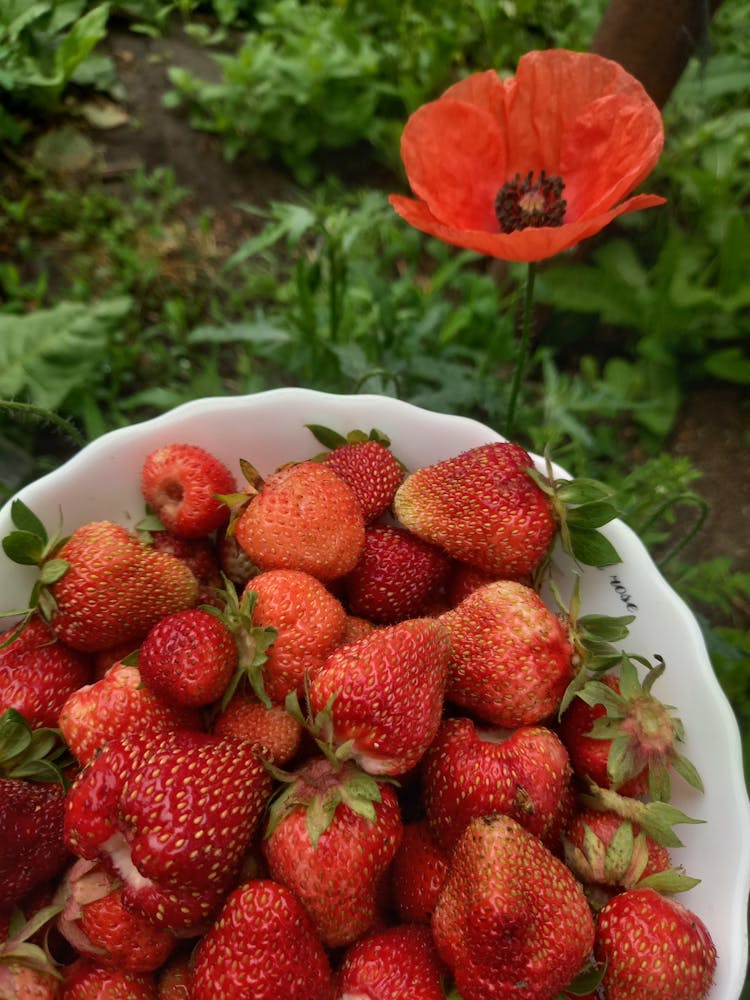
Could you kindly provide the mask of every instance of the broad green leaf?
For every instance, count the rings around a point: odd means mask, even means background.
[[[0,397],[15,398],[26,396],[33,404],[51,410],[57,409],[71,391],[85,384],[106,352],[109,332],[124,320],[131,307],[131,299],[125,296],[90,304],[63,302],[49,309],[41,309],[23,316],[0,315]]]
[[[109,3],[103,3],[93,8],[84,15],[76,20],[57,48],[55,56],[55,65],[64,80],[68,80],[76,67],[88,54],[99,41],[105,37],[107,21],[109,16]]]
[[[2,540],[3,550],[11,561],[19,565],[38,566],[43,556],[44,547],[38,535],[25,531],[13,531]]]

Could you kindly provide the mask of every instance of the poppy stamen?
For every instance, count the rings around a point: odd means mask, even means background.
[[[495,214],[502,232],[509,233],[531,227],[562,226],[567,205],[562,195],[565,186],[561,176],[549,176],[542,170],[536,183],[531,170],[523,180],[518,172],[511,181],[507,181],[497,192],[494,205]]]

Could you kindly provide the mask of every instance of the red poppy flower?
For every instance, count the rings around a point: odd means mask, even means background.
[[[618,215],[664,203],[664,197],[642,194],[623,200],[647,176],[656,164],[663,146],[663,125],[659,111],[640,83],[615,62],[593,54],[554,49],[527,53],[520,59],[515,77],[503,80],[493,70],[477,73],[453,85],[437,100],[421,106],[406,122],[400,151],[415,199],[392,194],[390,201],[397,212],[413,226],[449,243],[502,259],[529,262],[547,258],[598,232]]]

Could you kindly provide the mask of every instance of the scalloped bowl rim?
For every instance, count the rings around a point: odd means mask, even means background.
[[[685,754],[698,766],[707,788],[701,796],[676,779],[673,804],[706,823],[677,827],[685,846],[673,851],[673,861],[703,881],[679,898],[705,921],[715,940],[719,956],[717,975],[708,1000],[739,1000],[747,970],[747,910],[750,887],[750,806],[743,774],[741,738],[734,713],[714,673],[697,619],[660,573],[637,535],[620,520],[603,529],[622,557],[621,563],[603,570],[585,568],[581,577],[582,612],[614,615],[635,613],[626,651],[665,656],[667,668],[654,693],[677,707],[686,727]],[[321,449],[304,424],[322,423],[344,433],[353,428],[379,428],[391,438],[394,451],[410,469],[489,441],[502,440],[501,435],[471,418],[436,412],[392,397],[371,394],[339,395],[301,388],[279,388],[248,395],[208,397],[187,402],[161,415],[109,432],[89,443],[64,464],[21,489],[16,496],[30,506],[51,532],[63,515],[66,534],[86,520],[109,518],[132,528],[144,511],[138,480],[139,465],[147,453],[160,445],[182,440],[205,447],[224,460],[239,478],[239,458],[247,458],[265,475],[282,461],[306,459]],[[23,607],[34,578],[33,571],[12,565],[0,551],[0,572],[5,610]],[[572,579],[559,552],[554,561],[564,594]],[[11,528],[10,500],[0,510],[0,533],[3,537]],[[568,475],[558,466],[553,466],[555,476]],[[544,468],[541,457],[534,455],[536,466]]]

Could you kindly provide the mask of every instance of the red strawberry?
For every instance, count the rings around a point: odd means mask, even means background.
[[[199,729],[201,719],[195,710],[171,705],[144,685],[139,668],[121,662],[113,665],[101,680],[80,688],[68,697],[60,713],[58,725],[68,745],[80,764],[87,764],[105,743],[130,733],[146,731],[155,734],[182,729]]]
[[[330,948],[348,945],[373,927],[378,916],[378,886],[395,854],[403,830],[398,800],[392,788],[365,774],[352,762],[338,767],[325,758],[313,758],[292,775],[284,792],[273,804],[263,847],[271,877],[287,886],[304,904],[323,943]]]
[[[699,790],[703,788],[700,777],[694,767],[679,752],[678,744],[684,739],[684,728],[680,720],[671,714],[671,708],[653,696],[650,689],[664,670],[664,662],[650,669],[643,682],[639,680],[635,666],[629,658],[623,656],[619,676],[609,674],[588,682],[580,689],[561,717],[559,731],[568,750],[575,773],[591,780],[601,788],[614,789],[624,796],[637,797],[648,793],[652,799],[666,801],[670,798],[670,769],[674,768],[688,783]]]
[[[507,579],[507,577],[500,577],[496,574],[486,572],[461,561],[454,561],[449,579],[446,586],[447,598],[451,607],[456,606],[478,588],[502,578]],[[532,579],[530,575],[526,575],[516,581],[532,587]]]
[[[401,528],[388,525],[372,525],[366,529],[364,549],[356,566],[344,580],[345,601],[351,613],[379,624],[390,624],[425,614],[449,574],[452,562],[445,552]]]
[[[218,496],[232,494],[238,489],[235,477],[217,458],[202,448],[188,444],[170,444],[151,452],[143,462],[141,477],[141,490],[145,500],[165,527],[178,536],[192,538],[208,535],[228,521],[231,509]]]
[[[311,1000],[330,1000],[332,977],[328,958],[307,914],[298,899],[284,886],[266,879],[247,881],[233,891],[227,899],[214,925],[204,936],[197,947],[191,989],[192,1000],[213,1000],[246,997],[255,1000],[279,1000],[283,997]]]
[[[439,545],[456,558],[495,575],[513,577],[532,572],[546,553],[556,532],[556,524],[551,501],[526,471],[534,466],[530,455],[515,443],[497,442],[477,447],[454,457],[411,472],[397,492],[393,503],[396,516],[404,526],[427,541]]]
[[[245,594],[255,594],[252,610],[252,623],[257,627],[275,630],[276,636],[261,666],[263,690],[271,702],[282,703],[291,691],[302,693],[306,675],[315,672],[327,657],[338,645],[342,637],[347,613],[340,601],[330,593],[320,581],[308,573],[290,569],[264,571],[253,578],[246,588]]]
[[[271,781],[246,740],[182,731],[157,738],[133,737],[109,743],[72,785],[66,801],[65,832],[69,847],[82,858],[97,859],[122,881],[123,902],[168,929],[186,933],[210,916],[230,887],[270,795]]]
[[[321,463],[309,461],[285,467],[268,477],[259,493],[254,496],[234,524],[235,537],[253,562],[262,569],[294,569],[309,573],[326,583],[351,572],[359,558],[364,544],[364,521],[359,502],[349,486],[333,471]]]
[[[190,961],[190,955],[180,953],[172,956],[157,974],[157,984],[158,1000],[192,1000],[191,984],[192,980],[192,965]]]
[[[346,618],[344,629],[339,645],[346,645],[357,641],[372,633],[376,627],[374,624],[358,616],[348,614]]]
[[[313,713],[328,712],[331,742],[348,745],[348,752],[369,774],[401,775],[418,762],[436,734],[441,719],[450,648],[447,631],[434,619],[420,618],[379,629],[355,643],[343,646],[333,652],[313,677],[310,685],[309,700]]]
[[[636,888],[614,896],[600,912],[597,922],[595,953],[599,962],[606,963],[603,982],[607,1000],[702,1000],[709,994],[716,965],[716,950],[708,930],[698,916],[674,899],[668,898],[649,888]]]
[[[323,457],[323,461],[347,482],[359,500],[366,523],[372,523],[389,509],[396,491],[404,477],[404,469],[389,448],[390,441],[384,436],[375,431],[373,437],[368,438],[361,432],[353,431],[345,438],[332,441],[333,449]]]
[[[196,578],[198,585],[197,604],[221,604],[217,597],[223,589],[224,583],[222,577],[217,550],[213,540],[204,537],[194,538],[182,538],[166,530],[150,532],[150,545],[156,551],[171,555],[185,563]]]
[[[452,971],[462,1000],[505,1000],[517,993],[522,982],[522,995],[530,1000],[550,1000],[576,976],[588,957],[594,942],[594,923],[584,893],[569,869],[536,838],[507,815],[475,818],[466,829],[455,847],[450,867],[433,916],[432,927],[438,952]]]
[[[120,883],[96,862],[79,859],[67,872],[55,898],[55,903],[64,907],[57,921],[58,929],[80,955],[87,956],[106,966],[130,972],[150,972],[160,967],[170,955],[176,943],[176,938],[171,932],[125,907]]]
[[[532,588],[513,581],[497,581],[476,589],[456,607],[439,617],[451,636],[451,660],[446,699],[486,721],[510,729],[543,721],[555,713],[574,674],[572,663],[573,650],[564,625]]]
[[[136,973],[108,968],[88,958],[79,958],[65,970],[62,1000],[158,1000],[155,979],[151,973]]]
[[[444,969],[436,950],[430,928],[417,925],[403,925],[390,927],[370,934],[354,943],[345,953],[336,978],[335,999],[340,1000],[355,997],[365,1000],[404,1000],[407,996],[424,1000],[445,1000],[441,979]]]
[[[449,718],[444,721],[436,738],[425,755],[422,764],[422,792],[425,811],[433,837],[444,850],[451,851],[467,824],[475,817],[500,813],[510,816],[554,850],[559,847],[559,838],[572,812],[573,800],[569,759],[564,747],[554,732],[543,726],[522,727],[512,732],[476,726],[469,718]]]
[[[138,664],[142,679],[149,688],[168,703],[195,708],[206,706],[222,697],[239,663],[238,649],[232,634],[225,624],[207,611],[196,607],[166,616],[149,630],[140,648]]]
[[[404,824],[402,840],[394,858],[391,871],[393,899],[398,915],[403,922],[429,923],[447,872],[449,863],[448,856],[436,843],[424,818]]]
[[[55,727],[60,710],[68,695],[92,680],[92,663],[88,656],[67,647],[59,640],[41,618],[33,616],[22,630],[7,646],[0,648],[0,712],[12,707],[25,716],[31,727]]]
[[[7,934],[0,934],[0,996],[9,1000],[58,1000],[61,996],[60,974],[46,949],[35,943],[58,912],[57,907],[47,906],[38,911],[27,921],[19,910],[14,911],[8,923]]]
[[[64,748],[56,731],[44,728],[31,730],[25,718],[13,709],[8,709],[0,717],[0,829],[2,833],[2,848],[0,852],[0,911],[6,910],[19,903],[27,894],[60,874],[70,859],[63,838],[63,821],[65,794],[62,771],[67,762]]]
[[[49,616],[51,626],[60,639],[75,649],[94,652],[131,640],[140,641],[150,627],[167,614],[192,606],[197,599],[198,589],[195,577],[183,562],[167,554],[156,552],[121,526],[107,521],[89,523],[76,530],[55,554],[54,561],[62,575],[47,588],[53,604]]]
[[[673,868],[668,849],[641,830],[638,824],[624,819],[614,812],[585,809],[575,815],[565,830],[564,837],[565,861],[586,889],[590,901],[595,905],[601,905],[616,891],[654,883],[662,891],[680,891],[691,887],[697,882]]]
[[[253,695],[241,691],[236,693],[215,720],[212,729],[216,735],[240,737],[250,741],[262,758],[267,758],[277,766],[282,767],[294,757],[301,743],[302,727],[282,705],[272,705],[269,709]]]

